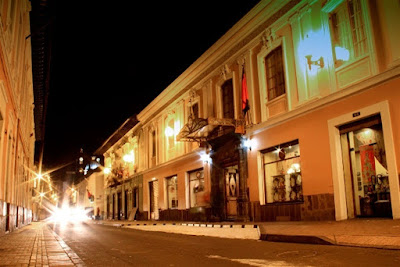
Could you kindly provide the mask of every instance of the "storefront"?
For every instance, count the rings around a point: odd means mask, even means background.
[[[360,109],[333,119],[329,121],[330,140],[332,152],[332,167],[334,175],[336,219],[346,219],[358,217],[379,217],[400,218],[400,210],[399,183],[394,145],[393,131],[390,116],[389,101],[384,101]]]
[[[109,187],[105,190],[106,212],[106,219],[123,220],[127,219],[132,220],[136,219],[139,220],[147,219],[146,213],[143,212],[143,175],[138,175],[122,181],[118,184],[109,184]]]
[[[254,145],[248,155],[250,200],[251,204],[250,217],[256,221],[341,220],[354,218],[377,217],[398,219],[400,215],[399,177],[397,163],[399,156],[395,151],[398,135],[398,119],[400,115],[396,102],[399,96],[391,84],[385,84],[326,106],[321,106],[303,116],[298,116],[265,129],[250,132],[249,136]]]

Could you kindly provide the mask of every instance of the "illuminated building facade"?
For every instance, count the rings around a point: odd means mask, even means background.
[[[34,121],[34,105],[31,50],[30,30],[30,18],[29,13],[31,9],[30,1],[8,1],[2,0],[0,4],[0,128],[0,235],[14,230],[31,222],[32,218],[32,189],[33,183],[29,180],[33,177],[30,171],[34,166],[34,144],[35,140]]]
[[[396,103],[400,103],[400,37],[397,30],[400,25],[400,3],[395,1],[334,0],[287,0],[283,1],[261,1],[144,109],[137,115],[138,123],[124,134],[104,152],[109,213],[111,219],[127,218],[133,206],[133,189],[138,189],[140,218],[159,220],[243,220],[266,221],[289,220],[341,220],[358,217],[387,217],[400,218],[399,170],[400,110]],[[127,190],[117,187],[129,181],[132,189]]]

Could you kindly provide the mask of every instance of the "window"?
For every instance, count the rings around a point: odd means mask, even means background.
[[[285,80],[283,67],[282,50],[282,46],[280,46],[270,52],[265,58],[265,66],[267,82],[267,92],[268,100],[270,101],[284,94],[285,94]]]
[[[167,126],[167,132],[168,144],[168,148],[170,149],[174,147],[175,143],[175,139],[174,132],[175,134],[174,125],[174,119],[170,119]]]
[[[190,172],[189,173],[189,192],[190,206],[191,208],[196,207],[204,206],[205,205],[204,198],[204,190],[205,192],[204,183],[204,173],[203,169],[199,169],[201,170],[197,170]]]
[[[152,157],[155,157],[156,155],[156,131],[154,130],[152,131],[151,132],[152,147],[151,150],[152,152],[151,153]]]
[[[177,184],[177,175],[166,178],[167,194],[167,199],[168,209],[174,209],[178,208],[178,203]]]
[[[233,86],[232,79],[228,79],[230,80],[225,81],[221,87],[222,95],[223,114],[223,118],[229,118],[234,119],[234,105],[233,90]]]
[[[193,119],[198,119],[199,117],[199,106],[197,102],[195,103],[191,106],[191,111],[192,113],[190,114],[193,114]]]
[[[332,41],[335,66],[338,67],[342,65],[345,60],[353,60],[365,55],[368,51],[367,44],[367,39],[365,29],[365,23],[363,18],[360,0],[347,0],[336,8],[330,15],[330,21]]]
[[[297,140],[291,142],[285,143],[262,151],[263,162],[264,166],[265,199],[267,203],[303,201],[300,156],[300,148]]]

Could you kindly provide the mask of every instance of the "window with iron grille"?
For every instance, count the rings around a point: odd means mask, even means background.
[[[222,94],[223,114],[223,118],[229,118],[234,119],[234,105],[233,90],[233,86],[232,79],[228,79],[230,80],[225,81],[223,85],[221,87]]]
[[[267,82],[267,88],[268,102],[284,94],[286,90],[285,87],[285,80],[283,64],[282,51],[282,46],[280,46],[270,52],[265,58],[265,66]]]

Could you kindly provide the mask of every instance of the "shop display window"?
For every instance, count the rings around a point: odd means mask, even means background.
[[[178,208],[178,203],[177,184],[177,176],[174,176],[166,178],[167,193],[167,197],[168,209],[174,209]]]
[[[303,201],[302,184],[300,154],[300,147],[297,139],[295,141],[284,143],[262,151],[262,155],[264,167],[264,176],[266,203],[293,202]]]
[[[205,205],[204,200],[204,190],[205,192],[204,183],[204,173],[203,169],[199,169],[201,170],[197,170],[190,172],[189,173],[189,190],[190,206],[191,208],[196,207],[204,206]]]

